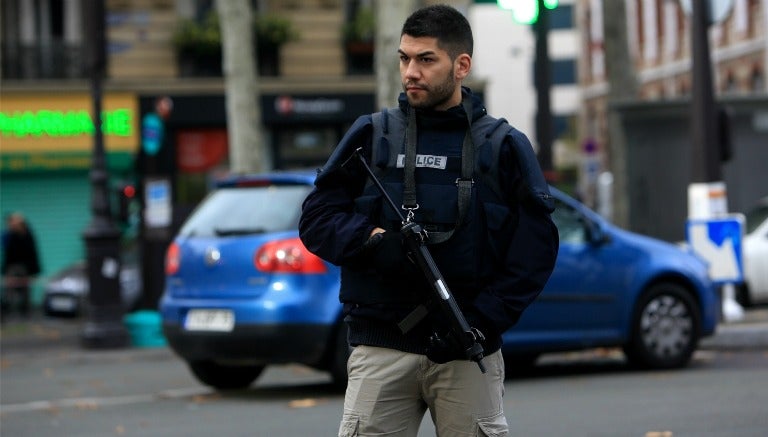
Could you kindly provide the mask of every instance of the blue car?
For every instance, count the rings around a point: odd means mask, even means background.
[[[204,200],[185,222],[167,251],[165,291],[160,303],[164,334],[171,348],[186,361],[195,377],[205,384],[222,390],[249,386],[268,364],[299,363],[330,371],[335,381],[346,381],[346,332],[340,329],[339,269],[310,253],[299,240],[297,229],[301,204],[313,186],[315,171],[232,178],[220,182],[217,189]]]
[[[238,176],[223,180],[189,217],[168,249],[166,264],[166,288],[160,304],[164,333],[171,348],[182,358],[200,382],[218,389],[246,388],[270,364],[299,363],[329,372],[337,385],[346,384],[346,361],[348,353],[338,297],[339,269],[308,252],[298,238],[297,226],[302,202],[312,188],[315,172],[290,172],[251,176]],[[689,361],[701,337],[714,333],[720,302],[702,261],[675,246],[620,230],[568,196],[553,188],[558,204],[554,217],[560,231],[561,245],[556,268],[545,290],[516,326],[504,335],[504,353],[510,366],[533,362],[541,353],[601,347],[623,347],[630,362],[653,368],[682,367]]]
[[[516,326],[505,333],[503,349],[508,366],[517,367],[531,364],[543,353],[603,347],[621,347],[631,364],[646,368],[672,368],[686,366],[702,337],[713,335],[720,315],[720,293],[709,279],[706,264],[693,254],[675,245],[619,229],[582,204],[555,188],[550,188],[557,202],[553,218],[559,230],[560,246],[555,268],[545,288],[535,302],[526,310]]]

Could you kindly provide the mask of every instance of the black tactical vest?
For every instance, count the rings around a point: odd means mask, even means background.
[[[412,210],[414,220],[428,232],[430,252],[458,299],[471,299],[479,290],[488,276],[503,263],[509,243],[517,226],[516,208],[511,208],[512,195],[503,195],[499,186],[498,157],[504,138],[512,128],[505,120],[485,115],[472,123],[470,149],[465,149],[460,137],[455,137],[447,144],[428,141],[420,143],[414,160],[416,169],[415,199],[418,207]],[[373,114],[373,134],[371,163],[376,175],[396,205],[404,204],[405,155],[406,117],[400,109],[392,109]],[[390,302],[422,302],[426,285],[416,272],[396,278],[379,278],[372,282],[373,269],[366,271],[342,269],[341,301],[368,304]],[[398,232],[402,225],[398,216],[383,199],[376,187],[370,182],[355,202],[355,212],[367,215],[372,222],[390,231]]]

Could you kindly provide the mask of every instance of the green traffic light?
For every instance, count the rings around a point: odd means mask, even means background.
[[[497,0],[497,5],[503,9],[510,10],[515,21],[522,24],[533,24],[538,20],[539,12],[539,0]],[[558,0],[543,0],[544,7],[548,9],[555,9],[558,5]]]

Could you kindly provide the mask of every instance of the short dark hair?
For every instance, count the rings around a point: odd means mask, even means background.
[[[446,51],[454,60],[459,54],[466,53],[472,57],[473,51],[473,37],[471,27],[465,16],[453,7],[446,5],[432,5],[417,10],[407,18],[402,28],[401,35],[408,35],[415,38],[424,37],[432,37],[437,38],[438,46]]]

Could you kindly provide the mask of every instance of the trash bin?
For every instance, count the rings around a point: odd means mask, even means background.
[[[162,347],[167,345],[166,340],[162,333],[162,323],[160,314],[156,311],[145,310],[141,310],[136,312],[130,313],[124,316],[124,323],[127,329],[133,346],[142,348],[157,347]]]

